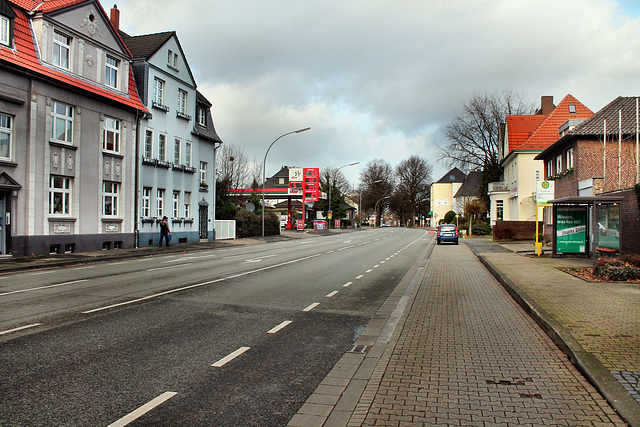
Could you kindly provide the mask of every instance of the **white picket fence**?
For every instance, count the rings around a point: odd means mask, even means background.
[[[229,239],[236,239],[236,220],[215,220],[215,232],[216,240]]]

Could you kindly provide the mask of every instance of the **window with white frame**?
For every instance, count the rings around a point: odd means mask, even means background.
[[[204,184],[206,184],[207,178],[207,163],[202,161],[200,163],[200,181],[201,185]]]
[[[70,62],[71,38],[57,31],[54,31],[53,48],[53,65],[66,69],[70,69]]]
[[[192,150],[192,142],[190,141],[186,141],[185,146],[185,165],[189,167],[191,166]]]
[[[73,143],[73,107],[69,105],[56,101],[52,101],[51,110],[51,139],[60,142],[69,143],[69,144]]]
[[[12,126],[13,118],[10,116],[4,114],[0,114],[0,159],[8,160],[12,160]]]
[[[163,189],[159,189],[157,190],[156,207],[156,216],[161,219],[164,215],[164,204],[165,190]]]
[[[188,94],[187,92],[180,89],[179,88],[178,108],[178,112],[183,115],[187,115],[188,113],[187,103],[188,101]]]
[[[501,221],[504,219],[504,201],[502,200],[496,200],[496,220]]]
[[[119,184],[115,182],[103,181],[103,189],[102,193],[103,207],[102,215],[109,217],[117,217],[118,213],[119,188]]]
[[[562,156],[560,155],[559,154],[556,158],[556,162],[555,166],[556,174],[558,174],[562,172]]]
[[[164,134],[159,134],[158,137],[158,160],[163,161],[167,160],[166,159],[166,135]]]
[[[103,127],[104,125],[103,140],[103,150],[109,152],[116,153],[120,153],[120,120],[108,117],[105,117]]]
[[[49,214],[59,216],[70,216],[71,214],[72,188],[71,183],[71,178],[67,177],[51,175],[50,179],[49,196]]]
[[[151,216],[151,190],[153,190],[149,187],[144,187],[142,193],[142,217],[146,217],[147,218]]]
[[[184,197],[184,214],[185,218],[190,218],[191,213],[190,212],[191,196],[191,192],[186,192],[185,190]]]
[[[567,169],[572,169],[573,167],[573,148],[571,148],[566,151],[566,163]]]
[[[178,138],[174,138],[174,164],[181,164],[181,140]]]
[[[120,60],[116,59],[108,55],[106,56],[105,71],[105,84],[110,87],[114,88],[118,88],[118,73]]]
[[[167,64],[172,67],[175,68],[179,67],[178,66],[178,54],[172,51],[173,50],[168,50]]]
[[[153,101],[155,105],[164,106],[165,81],[156,77],[155,76],[154,81],[154,86]]]
[[[180,193],[179,191],[175,191],[173,192],[172,205],[172,214],[173,218],[178,218],[180,217],[179,213],[180,203]]]
[[[144,156],[144,157],[151,158],[153,155],[153,131],[148,129],[145,130],[145,131]]]
[[[553,162],[552,160],[548,160],[547,162],[546,169],[547,175],[546,173],[547,178],[553,176]]]
[[[198,112],[197,117],[198,124],[204,127],[205,125],[206,127],[206,110],[203,108],[198,108],[197,111]]]
[[[11,27],[9,18],[5,16],[0,16],[0,43],[4,45],[9,46],[10,44],[10,29]]]

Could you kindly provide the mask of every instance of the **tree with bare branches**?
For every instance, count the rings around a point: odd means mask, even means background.
[[[362,193],[362,199],[361,203],[363,212],[374,209],[376,216],[376,226],[380,225],[381,214],[389,205],[389,200],[393,192],[394,186],[394,176],[393,169],[390,164],[381,159],[374,159],[368,163],[360,175],[360,185]]]
[[[418,206],[428,200],[430,196],[430,185],[432,181],[432,175],[433,167],[425,160],[415,155],[406,160],[401,161],[396,168],[395,172],[396,180],[396,195],[395,200],[401,200],[408,212],[408,219],[412,227],[415,226],[415,218]]]

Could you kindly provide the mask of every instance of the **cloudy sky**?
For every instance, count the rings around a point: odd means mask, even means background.
[[[282,138],[270,151],[267,162],[267,177],[278,171],[281,165],[305,167],[337,167],[359,160],[360,165],[342,169],[349,180],[357,185],[359,173],[368,161],[381,157],[393,166],[415,153],[433,164],[435,181],[449,169],[438,158],[437,145],[444,146],[443,130],[466,99],[476,92],[493,92],[509,88],[525,94],[531,102],[539,105],[541,95],[552,95],[557,103],[569,92],[595,112],[619,95],[629,96],[640,95],[640,5],[634,0],[219,0],[116,0],[121,13],[121,29],[132,35],[176,30],[200,90],[213,104],[212,112],[218,133],[224,142],[245,147],[248,156],[261,163],[268,145],[283,133],[310,126],[311,131]],[[101,1],[107,12],[114,4]]]

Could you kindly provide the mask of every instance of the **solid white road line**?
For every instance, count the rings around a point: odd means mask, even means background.
[[[288,325],[292,323],[292,321],[285,321],[268,331],[266,332],[270,334],[274,334],[276,333]]]
[[[351,281],[346,283],[342,286],[344,287],[348,287],[352,284],[354,283],[352,282]]]
[[[326,295],[327,298],[330,298],[334,296],[340,292],[338,291],[334,291]]]
[[[21,293],[31,292],[33,291],[45,289],[58,287],[77,283],[85,282],[88,280],[86,279],[81,279],[83,280],[79,280],[67,282],[56,284],[43,286],[21,290],[11,291],[3,293],[0,293],[0,296],[2,296]]]
[[[320,305],[320,303],[314,303],[312,304],[311,304],[302,310],[304,312],[308,312],[315,308],[316,307]]]
[[[34,324],[28,325],[0,332],[0,335],[10,334],[11,333],[26,329],[36,327],[41,325],[40,323],[36,323]]]
[[[108,264],[109,266],[120,265],[125,264],[129,261],[124,261],[120,262],[112,263]]]
[[[107,427],[122,427],[127,425],[143,415],[150,411],[164,402],[177,394],[176,392],[165,392],[139,408],[113,423]]]
[[[241,347],[224,358],[223,358],[211,365],[213,367],[221,367],[223,366],[230,361],[234,359],[245,352],[251,348],[249,347]]]
[[[245,276],[259,272],[268,270],[282,266],[295,263],[320,256],[322,254],[315,254],[309,256],[277,264],[271,266],[267,266],[245,272],[232,275],[209,281],[186,286],[170,290],[123,302],[82,312],[82,314],[89,314],[131,304],[182,291],[200,287],[216,283],[232,279]]]

